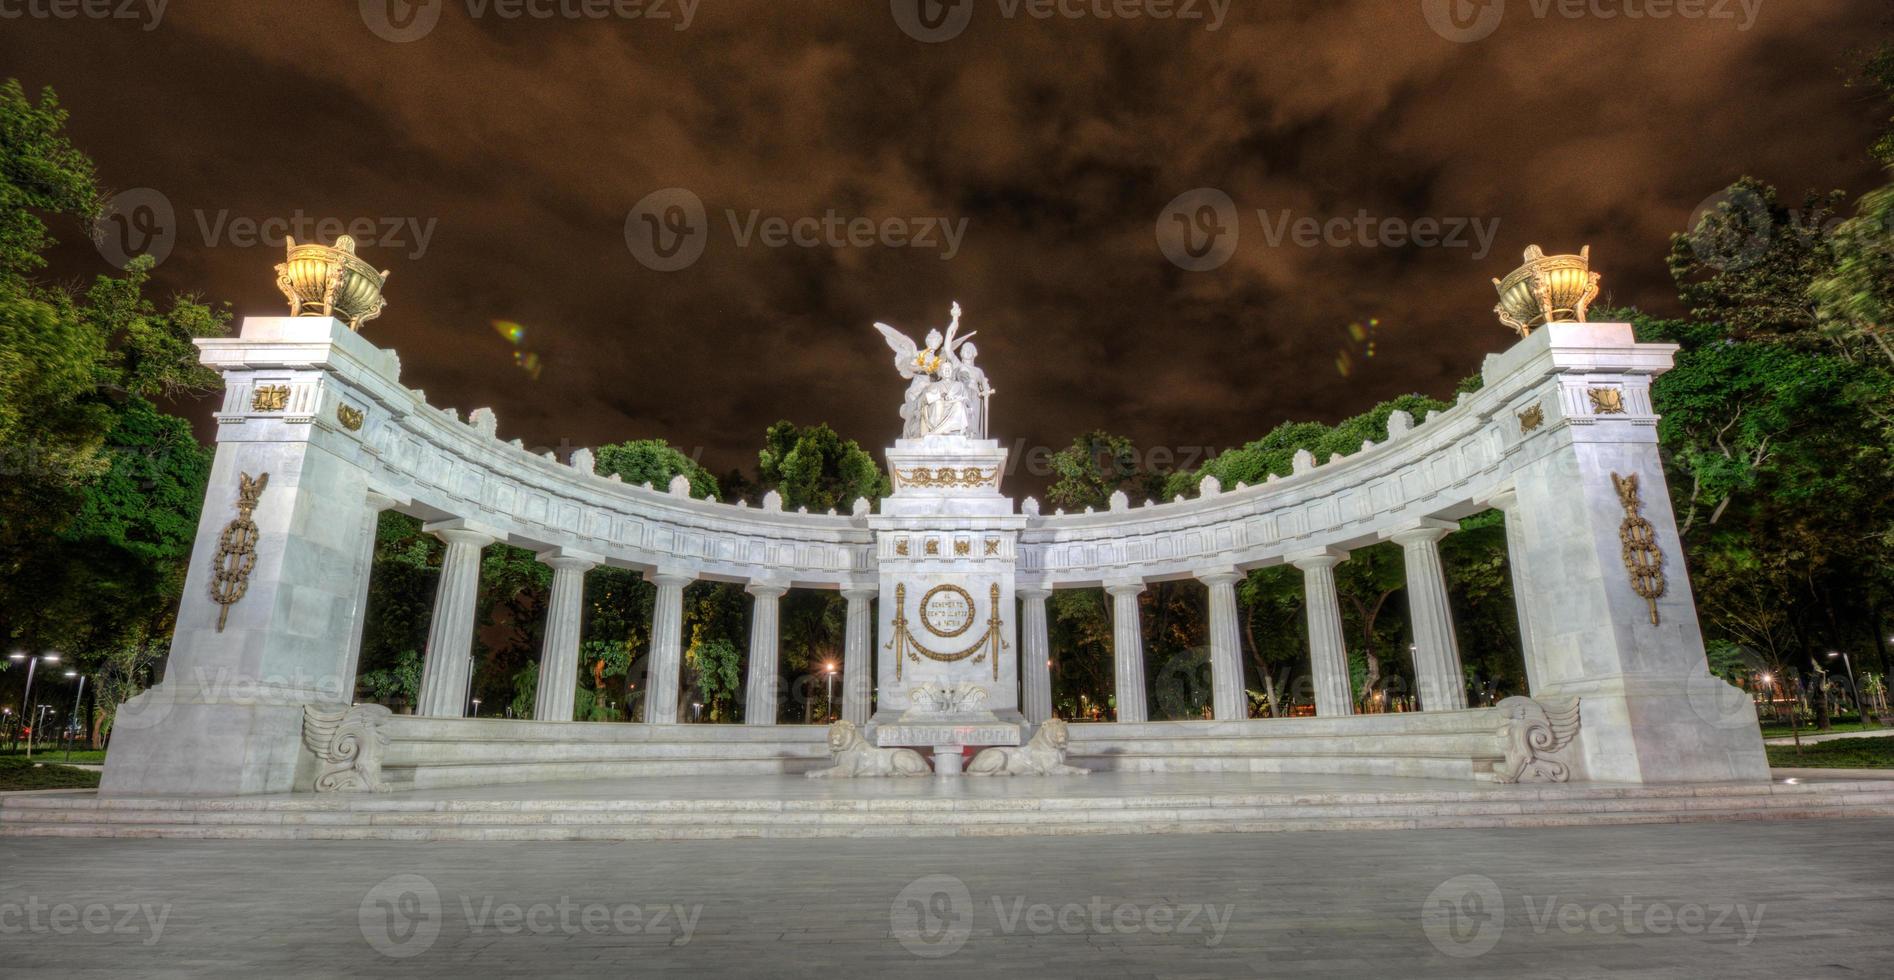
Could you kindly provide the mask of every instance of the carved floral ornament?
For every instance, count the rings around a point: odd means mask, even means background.
[[[1536,701],[1529,698],[1516,696],[1503,699],[1497,707],[1506,721],[1500,731],[1506,758],[1495,770],[1495,781],[1501,783],[1543,782],[1564,783],[1570,780],[1570,767],[1553,757],[1571,743],[1580,729],[1580,703],[1578,699]]]
[[[1667,591],[1667,581],[1663,571],[1664,556],[1655,539],[1655,528],[1641,513],[1642,507],[1638,475],[1623,476],[1613,473],[1612,479],[1626,515],[1621,527],[1621,541],[1622,559],[1634,591],[1648,602],[1652,626],[1660,623],[1657,601]]]
[[[918,467],[907,470],[895,469],[896,476],[907,486],[924,489],[950,489],[959,488],[976,489],[993,483],[998,474],[998,468],[983,470],[977,467],[965,467],[959,468],[943,466],[938,468]]]
[[[227,524],[220,535],[210,588],[212,600],[221,607],[216,630],[221,633],[225,628],[229,609],[245,595],[249,579],[257,559],[255,548],[259,533],[252,516],[269,481],[269,473],[264,473],[254,479],[243,472],[240,476],[238,515]]]
[[[304,744],[322,765],[312,788],[317,792],[388,792],[391,788],[381,777],[382,756],[389,744],[389,736],[379,726],[392,715],[386,706],[367,704],[326,709],[305,704],[302,735]]]

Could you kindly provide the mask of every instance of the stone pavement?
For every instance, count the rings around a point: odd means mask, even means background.
[[[985,840],[850,840],[531,844],[0,839],[0,962],[11,976],[530,976],[667,973],[706,976],[926,976],[1719,977],[1887,976],[1894,972],[1894,939],[1884,926],[1894,902],[1894,819],[1550,829]]]

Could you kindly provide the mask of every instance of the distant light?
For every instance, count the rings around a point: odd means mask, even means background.
[[[43,658],[46,662],[55,663],[60,663],[60,656],[56,653],[48,653],[43,656]]]
[[[74,671],[66,671],[64,676],[68,678],[74,678],[78,676],[78,672]]]

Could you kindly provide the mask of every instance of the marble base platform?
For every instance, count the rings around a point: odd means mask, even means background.
[[[482,840],[602,840],[855,837],[939,838],[944,837],[1549,827],[1894,815],[1894,778],[1657,785],[1493,785],[1476,781],[1239,773],[1159,774],[1107,772],[1084,779],[1025,777],[1003,780],[809,780],[799,776],[679,777],[576,781],[347,796],[298,794],[216,798],[103,798],[91,790],[0,794],[0,837],[48,836],[279,839]]]

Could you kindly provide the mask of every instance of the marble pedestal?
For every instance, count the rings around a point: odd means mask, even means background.
[[[1022,744],[1022,729],[1019,724],[1002,720],[991,712],[940,713],[910,710],[894,721],[878,725],[874,733],[875,744],[880,747],[928,747],[934,751],[934,771],[937,778],[951,778],[961,775],[963,750],[967,747],[1016,746]]]

